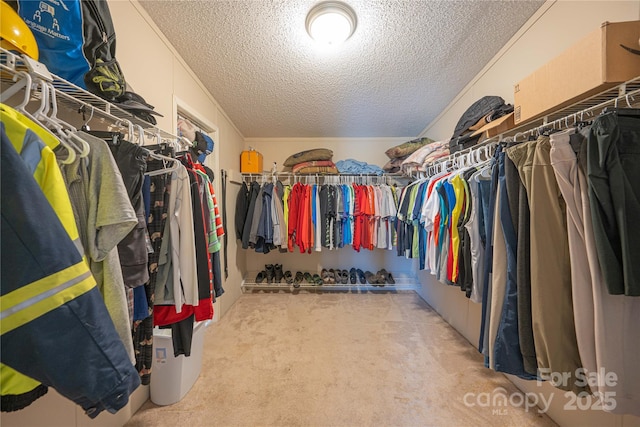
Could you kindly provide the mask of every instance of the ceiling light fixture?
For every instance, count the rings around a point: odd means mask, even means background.
[[[315,5],[308,13],[306,19],[306,29],[311,38],[319,42],[331,45],[340,43],[348,39],[355,31],[357,23],[356,15],[352,8],[345,3],[334,1],[327,1]]]

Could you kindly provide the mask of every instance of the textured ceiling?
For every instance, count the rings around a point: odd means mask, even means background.
[[[347,0],[359,17],[355,35],[333,50],[322,49],[307,36],[305,28],[306,13],[318,0],[153,1],[140,2],[245,137],[398,137],[417,136],[486,64],[544,2],[544,0],[450,1]]]

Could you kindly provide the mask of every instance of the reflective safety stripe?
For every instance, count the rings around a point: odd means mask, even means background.
[[[74,246],[76,247],[80,255],[84,257],[82,258],[85,258],[85,254],[84,248],[80,239],[81,238],[77,238],[73,240],[73,241]],[[85,260],[87,263],[88,266],[88,261],[85,259]]]
[[[26,393],[32,391],[41,384],[41,383],[16,371],[10,367],[4,364],[0,364],[0,381],[1,393],[3,396],[8,395],[17,395]]]
[[[73,266],[15,290],[5,295],[0,298],[0,330],[3,334],[24,325],[85,293],[94,287],[96,283],[85,261],[81,261]]]

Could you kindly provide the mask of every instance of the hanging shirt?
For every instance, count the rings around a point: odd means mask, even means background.
[[[136,363],[131,334],[131,320],[129,315],[127,298],[117,246],[138,223],[137,217],[129,199],[122,178],[109,149],[104,141],[88,134],[81,132],[77,134],[89,144],[90,150],[86,158],[77,157],[73,163],[60,165],[68,186],[69,192],[83,246],[86,248],[90,268],[103,297],[111,318],[132,362]]]

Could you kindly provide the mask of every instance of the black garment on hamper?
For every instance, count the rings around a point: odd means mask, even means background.
[[[619,110],[605,113],[594,120],[587,143],[587,161],[590,204],[596,249],[609,294],[616,295],[640,296],[640,228],[636,224],[640,215],[640,132],[640,110]]]
[[[237,195],[236,201],[235,218],[235,226],[236,238],[242,241],[243,231],[249,207],[250,199],[250,188],[244,181],[241,185]]]
[[[254,181],[250,186],[249,202],[246,216],[243,228],[242,235],[242,248],[245,249],[249,248],[250,233],[252,228],[253,216],[254,211],[260,189],[260,184]]]
[[[142,285],[149,281],[148,262],[147,237],[144,204],[142,189],[147,164],[146,160],[148,155],[147,150],[137,145],[121,139],[118,144],[108,143],[109,146],[123,179],[130,200],[136,212],[138,223],[131,231],[118,245],[118,251],[125,285],[132,288]]]
[[[186,357],[190,357],[193,336],[194,322],[195,316],[193,313],[191,316],[176,323],[170,325],[172,332],[172,340],[174,352],[174,356],[176,357],[182,354]]]
[[[170,190],[167,175],[159,175],[151,177],[150,199],[151,207],[148,217],[148,229],[154,253],[149,254],[148,268],[149,272],[149,281],[144,285],[149,309],[149,316],[143,320],[135,321],[133,325],[133,342],[136,358],[136,368],[139,373],[143,385],[149,385],[152,367],[153,355],[152,347],[153,341],[153,305],[158,266],[158,262],[166,220]]]

